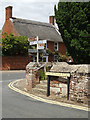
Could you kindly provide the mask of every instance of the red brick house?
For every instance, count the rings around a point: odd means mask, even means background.
[[[2,33],[6,33],[5,32],[8,34],[12,33],[17,36],[27,36],[28,38],[32,38],[36,36],[38,36],[40,40],[47,40],[46,48],[47,48],[54,52],[55,51],[56,51],[61,54],[64,55],[66,54],[66,48],[63,42],[63,40],[60,33],[57,29],[54,24],[55,23],[54,20],[54,16],[50,16],[50,23],[47,23],[35,21],[23,19],[12,17],[12,6],[9,6],[5,8],[6,10],[6,14],[5,23],[2,29]],[[56,63],[57,59],[57,55],[51,56],[45,55],[47,56],[43,56],[43,58],[46,58],[47,62],[50,61],[55,61]],[[33,54],[32,57],[35,57]]]

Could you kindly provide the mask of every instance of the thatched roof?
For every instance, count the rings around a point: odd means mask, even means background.
[[[16,29],[19,33],[19,34],[23,36],[27,36],[28,38],[33,37],[39,36],[39,39],[43,40],[44,39],[48,40],[49,41],[63,42],[62,38],[60,34],[54,26],[49,23],[40,22],[29,20],[22,19],[16,18],[12,18],[13,20],[14,25]]]

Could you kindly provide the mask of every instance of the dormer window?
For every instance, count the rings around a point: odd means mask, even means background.
[[[58,51],[58,42],[55,42],[54,45],[54,50],[57,51]]]

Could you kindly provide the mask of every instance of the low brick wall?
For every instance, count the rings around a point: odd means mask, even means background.
[[[54,64],[50,71],[53,72],[61,72],[65,73],[69,72],[71,76],[70,79],[69,95],[70,100],[76,101],[79,102],[85,103],[87,104],[90,99],[90,64],[82,64],[74,65],[70,65],[64,62],[62,62]],[[54,76],[53,79],[55,82]],[[58,82],[58,78],[57,76],[57,80]],[[63,80],[62,82],[64,83]]]
[[[73,72],[75,73],[71,73],[70,83],[69,94],[69,99],[73,101],[79,102],[87,104],[88,103],[88,99],[90,99],[89,94],[90,94],[89,90],[90,92],[90,84],[89,77],[90,77],[89,73],[83,73]],[[62,81],[64,82],[62,82],[58,81],[58,76],[56,80],[55,81],[55,77],[53,77],[53,82],[51,77],[50,81],[51,79],[50,84],[51,82],[50,87],[51,85],[51,91],[53,91],[53,93],[58,93],[56,94],[60,95],[60,97],[67,97],[67,82]]]
[[[39,79],[39,73],[37,69],[37,63],[32,62],[30,63],[26,66],[26,89],[32,91],[32,88],[36,86],[35,85],[39,83],[40,82]],[[36,70],[35,71],[35,69],[36,69]]]
[[[2,59],[2,68],[0,68],[1,71],[1,69],[4,70],[25,70],[26,68],[26,66],[30,60],[31,59],[27,57],[29,56],[3,56]]]
[[[71,77],[70,78],[69,95],[69,99],[77,102],[81,102],[87,104],[90,99],[90,71],[89,67],[90,69],[90,64],[70,65],[66,63],[62,62],[58,63],[51,63],[51,65],[54,64],[50,70],[52,72],[57,72],[55,73],[59,72],[66,73],[70,72]],[[51,76],[50,79],[50,86],[51,92],[55,93],[55,94],[65,98],[67,97],[67,77],[63,77]],[[38,82],[39,84],[39,79],[36,79],[40,77],[37,75],[31,70],[35,70],[32,68],[36,67],[38,67],[33,64],[34,63],[30,63],[30,66],[29,64],[27,68],[26,66],[26,72],[27,88],[28,90],[31,89],[36,82],[37,80]],[[34,78],[33,80],[30,78]]]
[[[81,102],[88,103],[89,91],[88,90],[90,89],[88,88],[90,83],[89,78],[90,74],[89,76],[89,73],[81,73],[75,72],[77,73],[73,72],[75,73],[71,73],[70,88],[70,99],[76,101]]]

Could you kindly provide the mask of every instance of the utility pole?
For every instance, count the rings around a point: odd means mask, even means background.
[[[37,35],[37,63],[39,63],[39,56],[38,45],[38,41],[39,39]]]

